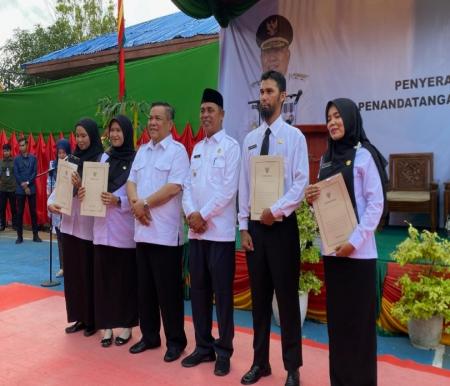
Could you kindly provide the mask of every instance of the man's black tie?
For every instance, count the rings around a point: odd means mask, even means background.
[[[265,132],[265,134],[264,139],[263,139],[261,148],[260,155],[268,155],[269,153],[269,137],[271,132],[270,128],[267,128]]]

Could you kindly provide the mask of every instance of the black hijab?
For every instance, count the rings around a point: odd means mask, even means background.
[[[109,131],[113,122],[117,122],[123,132],[124,142],[120,147],[112,147],[108,153],[109,157],[107,161],[110,165],[109,169],[108,186],[108,192],[114,192],[124,184],[125,184],[128,178],[133,160],[134,160],[135,153],[133,141],[133,129],[131,121],[125,115],[118,115],[109,122],[108,131]]]
[[[360,112],[356,105],[352,100],[344,98],[339,98],[328,102],[326,108],[326,119],[330,108],[333,104],[337,109],[343,121],[345,132],[344,137],[339,140],[333,140],[330,136],[328,139],[328,148],[322,158],[319,174],[319,181],[341,172],[342,174],[355,211],[356,216],[358,216],[357,212],[354,189],[354,181],[353,168],[357,148],[360,144],[370,152],[376,164],[380,177],[386,203],[386,187],[388,180],[386,170],[387,162],[377,148],[371,144],[365,133]]]
[[[99,133],[98,127],[96,122],[89,118],[85,118],[78,121],[75,127],[79,126],[83,127],[86,131],[89,137],[90,141],[90,145],[86,150],[81,150],[77,145],[74,151],[73,155],[79,158],[78,172],[82,177],[83,165],[83,161],[89,161],[94,162],[98,161],[100,156],[103,152],[103,147]]]

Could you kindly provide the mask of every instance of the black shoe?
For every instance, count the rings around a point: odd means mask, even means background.
[[[214,374],[217,376],[223,376],[227,375],[230,371],[230,358],[225,357],[221,356],[218,356],[215,365]]]
[[[15,244],[19,244],[23,243],[23,238],[22,236],[18,236],[15,242]]]
[[[119,336],[118,335],[115,339],[115,345],[119,346],[124,345],[127,343],[128,343],[132,336],[131,332],[129,336],[129,337],[125,339]]]
[[[87,326],[85,327],[84,336],[87,337],[91,336],[95,334],[97,330],[94,326]]]
[[[65,332],[68,334],[74,333],[85,329],[86,326],[85,325],[83,322],[76,322],[70,326],[66,328],[65,327]]]
[[[182,351],[185,350],[177,347],[170,347],[172,348],[168,348],[164,356],[164,361],[167,362],[172,362],[180,358]]]
[[[300,376],[298,368],[297,370],[293,371],[289,371],[287,377],[286,381],[285,386],[299,386],[300,384]]]
[[[0,226],[0,231],[5,231],[5,228],[7,227],[3,226]]]
[[[216,360],[216,356],[214,352],[211,352],[206,354],[202,354],[196,350],[195,351],[185,358],[183,359],[181,363],[183,367],[187,367],[187,368],[196,366],[204,362],[212,362]]]
[[[161,345],[160,341],[158,344],[158,342],[154,344],[148,344],[143,340],[141,339],[139,342],[130,347],[129,352],[133,354],[137,354],[145,351],[149,349],[159,348]]]
[[[269,364],[267,367],[263,367],[258,365],[253,365],[249,371],[241,378],[241,384],[248,385],[256,383],[261,377],[265,377],[271,375],[271,369]]]
[[[39,234],[34,234],[33,237],[33,242],[42,242],[42,239],[37,235]]]
[[[112,335],[108,338],[103,338],[101,341],[101,346],[105,348],[110,347],[112,345],[113,335],[111,334]]]

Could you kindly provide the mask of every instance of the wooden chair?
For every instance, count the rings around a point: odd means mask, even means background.
[[[428,213],[430,217],[431,230],[435,231],[438,225],[438,184],[433,181],[433,153],[407,153],[403,154],[391,154],[389,157],[389,185],[387,191],[387,196],[388,212]]]

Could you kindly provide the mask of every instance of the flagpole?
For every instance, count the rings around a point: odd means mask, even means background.
[[[124,50],[125,36],[125,26],[124,13],[123,0],[118,0],[118,16],[117,20],[118,30],[118,38],[119,60],[118,66],[119,80],[119,86],[118,95],[119,103],[123,101],[125,94],[125,54]]]

